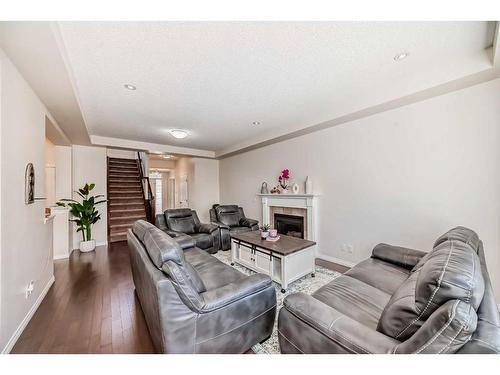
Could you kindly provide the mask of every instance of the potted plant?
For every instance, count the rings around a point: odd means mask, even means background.
[[[261,231],[261,239],[264,240],[269,236],[269,232],[270,226],[269,224],[265,224],[260,227]]]
[[[282,191],[285,195],[288,191],[288,181],[290,177],[290,174],[288,169],[284,169],[281,173],[278,179],[279,184],[282,189]]]
[[[96,201],[97,198],[105,196],[103,195],[99,195],[91,196],[90,193],[95,187],[94,183],[88,184],[87,182],[84,187],[74,192],[82,198],[82,203],[72,199],[62,199],[56,203],[58,206],[70,208],[70,212],[74,218],[69,220],[76,223],[77,227],[77,232],[82,232],[83,239],[80,243],[80,251],[85,252],[93,251],[96,246],[95,241],[92,237],[92,225],[96,223],[101,218],[99,213],[96,209],[96,205],[102,203],[106,202],[106,200],[102,200]]]

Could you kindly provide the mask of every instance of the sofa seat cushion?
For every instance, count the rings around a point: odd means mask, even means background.
[[[384,261],[373,258],[369,258],[361,262],[344,274],[359,280],[369,285],[392,295],[408,277],[410,273],[410,271],[406,269]]]
[[[313,297],[347,316],[370,328],[375,329],[384,308],[390,298],[389,294],[357,279],[349,276],[344,275],[325,285],[312,294]]]
[[[213,238],[210,234],[202,233],[195,233],[190,235],[195,241],[197,247],[202,249],[206,249],[213,246]]]
[[[251,228],[246,226],[235,226],[230,228],[231,233],[235,234],[237,233],[241,233],[251,231]]]
[[[196,270],[204,285],[207,291],[218,288],[244,278],[246,276],[232,267],[221,262],[217,259],[206,252],[197,248],[193,248],[184,252],[186,261]]]

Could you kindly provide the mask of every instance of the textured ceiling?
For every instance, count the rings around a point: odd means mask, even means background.
[[[491,46],[493,34],[492,23],[480,22],[312,22],[144,22],[60,22],[59,26],[85,121],[90,134],[217,151],[249,139],[265,136],[267,132],[308,127],[349,113],[453,80],[492,67],[484,49]],[[173,139],[166,131],[172,128],[188,129],[192,135],[182,140]],[[402,50],[411,53],[407,59],[395,63],[393,57]],[[136,92],[123,89],[126,82],[137,86]],[[260,125],[251,125],[258,120]]]

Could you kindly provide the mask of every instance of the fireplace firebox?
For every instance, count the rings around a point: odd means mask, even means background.
[[[278,233],[294,237],[304,238],[304,217],[300,216],[274,213],[274,227],[278,232]]]

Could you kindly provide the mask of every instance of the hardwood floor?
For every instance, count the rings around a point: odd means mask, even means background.
[[[69,260],[60,260],[55,262],[55,282],[13,349],[11,353],[154,353],[154,349],[151,341],[139,302],[135,294],[130,267],[128,249],[126,242],[118,242],[110,245],[98,247],[95,252],[87,253],[73,252]]]
[[[13,349],[13,353],[155,353],[138,299],[135,295],[129,260],[128,247],[126,242],[117,242],[107,246],[98,247],[95,252],[87,253],[73,252],[70,259],[55,261],[55,282]],[[317,264],[344,273],[348,268],[317,259]]]

